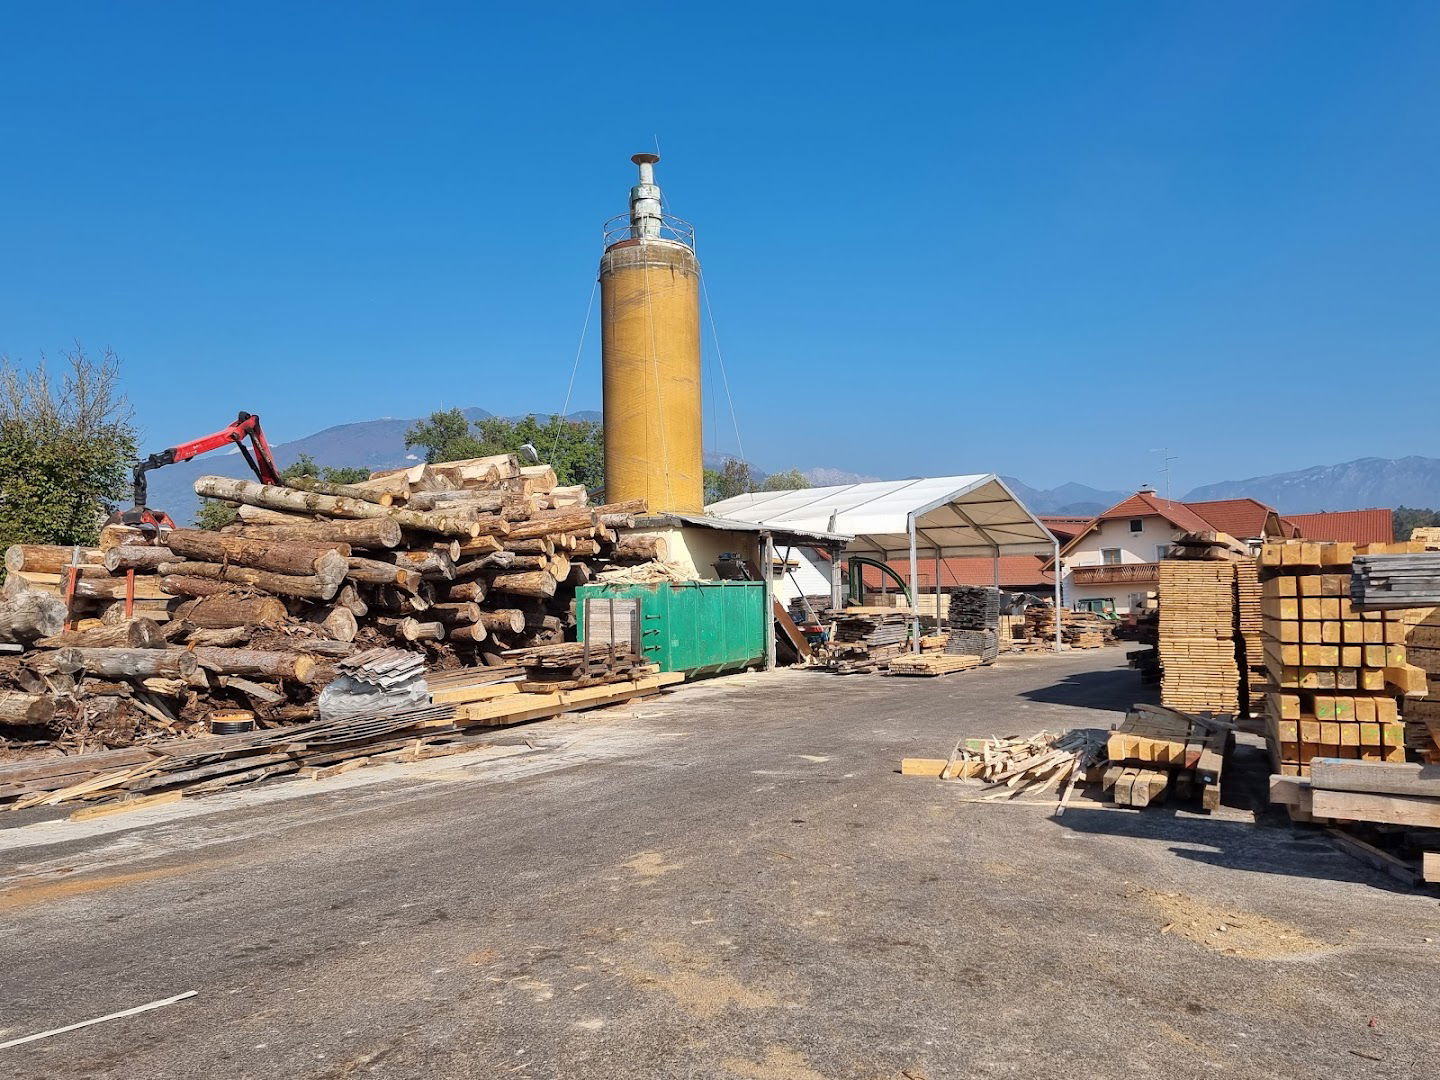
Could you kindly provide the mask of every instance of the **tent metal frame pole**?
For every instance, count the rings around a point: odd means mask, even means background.
[[[1054,652],[1059,653],[1062,649],[1062,569],[1060,561],[1060,545],[1057,538],[1054,545],[1054,571],[1055,575],[1054,596],[1055,638],[1054,643]]]
[[[999,589],[1001,584],[1000,571],[1000,548],[997,543],[994,547],[993,563],[994,579],[994,588]]]
[[[838,611],[843,608],[844,600],[842,578],[842,563],[844,547],[834,546],[831,550],[831,611]]]
[[[918,605],[919,590],[916,527],[915,514],[911,513],[907,516],[909,540],[909,568],[912,599],[910,652],[917,654],[920,650],[919,636]]]
[[[774,607],[775,603],[774,576],[775,547],[772,534],[766,531],[763,535],[763,549],[762,560],[764,569],[765,640],[766,656],[765,671],[773,670],[776,666],[776,640]]]
[[[934,562],[935,580],[934,585],[936,620],[935,633],[939,634],[942,629],[944,618],[941,605],[941,548],[937,545],[934,549]]]

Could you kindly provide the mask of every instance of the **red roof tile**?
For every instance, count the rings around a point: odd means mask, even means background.
[[[1038,520],[1048,528],[1063,544],[1081,531],[1093,519],[1086,517],[1062,516],[1053,516],[1039,515]]]
[[[1152,492],[1140,491],[1124,500],[1092,519],[1066,543],[1061,553],[1062,557],[1096,526],[1104,520],[1160,516],[1184,532],[1211,531],[1214,527],[1182,502],[1162,499]]]
[[[1372,509],[1293,515],[1287,515],[1286,520],[1298,529],[1300,536],[1306,539],[1329,542],[1388,543],[1393,541],[1393,515],[1391,509]]]
[[[1000,556],[1000,584],[1002,588],[1012,589],[1042,587],[1053,588],[1054,578],[1052,573],[1043,569],[1048,557],[1035,555]],[[941,586],[964,585],[992,586],[995,581],[995,562],[991,556],[946,558],[941,560]],[[919,586],[922,592],[934,589],[934,559],[922,557],[918,562]],[[904,580],[909,578],[909,559],[890,560],[889,564]],[[872,568],[865,571],[866,588],[879,589],[881,574]],[[893,587],[893,583],[887,579],[888,587]]]
[[[1184,504],[1209,522],[1215,530],[1226,533],[1237,539],[1242,540],[1267,536],[1266,527],[1271,515],[1275,513],[1272,508],[1251,497],[1225,500],[1190,502]]]

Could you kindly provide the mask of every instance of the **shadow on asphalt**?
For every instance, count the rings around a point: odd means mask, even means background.
[[[1023,692],[1020,696],[1031,701],[1089,709],[1124,713],[1131,704],[1139,702],[1159,703],[1158,687],[1141,683],[1138,674],[1129,668],[1113,668],[1074,673],[1054,683]]]
[[[1410,893],[1417,891],[1339,852],[1319,830],[1295,830],[1281,814],[1273,827],[1242,821],[1194,816],[1178,817],[1173,806],[1150,807],[1142,810],[1094,809],[1072,805],[1062,817],[1049,819],[1058,826],[1089,835],[1140,838],[1175,842],[1169,851],[1180,859],[1235,871],[1364,884],[1389,892]]]

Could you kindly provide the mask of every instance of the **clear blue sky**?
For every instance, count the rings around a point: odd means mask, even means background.
[[[1115,3],[875,5],[85,4],[0,3],[0,351],[25,360],[81,342],[120,353],[148,450],[220,426],[239,407],[262,413],[276,441],[349,420],[475,404],[502,413],[560,408],[593,281],[603,219],[624,209],[633,152],[661,143],[659,175],[672,210],[695,222],[747,455],[763,468],[827,465],[880,475],[1001,470],[1046,487],[1069,479],[1118,488],[1159,479],[1157,446],[1176,454],[1174,488],[1370,455],[1440,454],[1440,227],[1440,6],[1433,3]],[[598,333],[592,324],[573,407],[598,408]],[[727,411],[711,408],[719,450],[736,449]]]

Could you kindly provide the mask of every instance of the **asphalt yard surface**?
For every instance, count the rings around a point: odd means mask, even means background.
[[[1336,850],[1320,831],[1300,831],[1253,812],[1243,771],[1259,751],[1240,750],[1227,807],[1211,817],[1162,807],[1130,812],[1079,800],[1058,820],[1045,804],[978,802],[975,787],[897,774],[902,756],[945,756],[958,737],[1110,725],[1141,692],[1119,649],[1008,659],[992,668],[930,680],[783,672],[710,681],[640,704],[502,731],[491,751],[266,787],[80,823],[11,814],[0,829],[0,1042],[195,990],[193,998],[0,1052],[0,1077],[857,1077],[1414,1077],[1434,1075],[1440,1040],[1440,907],[1433,895],[1407,890]]]

